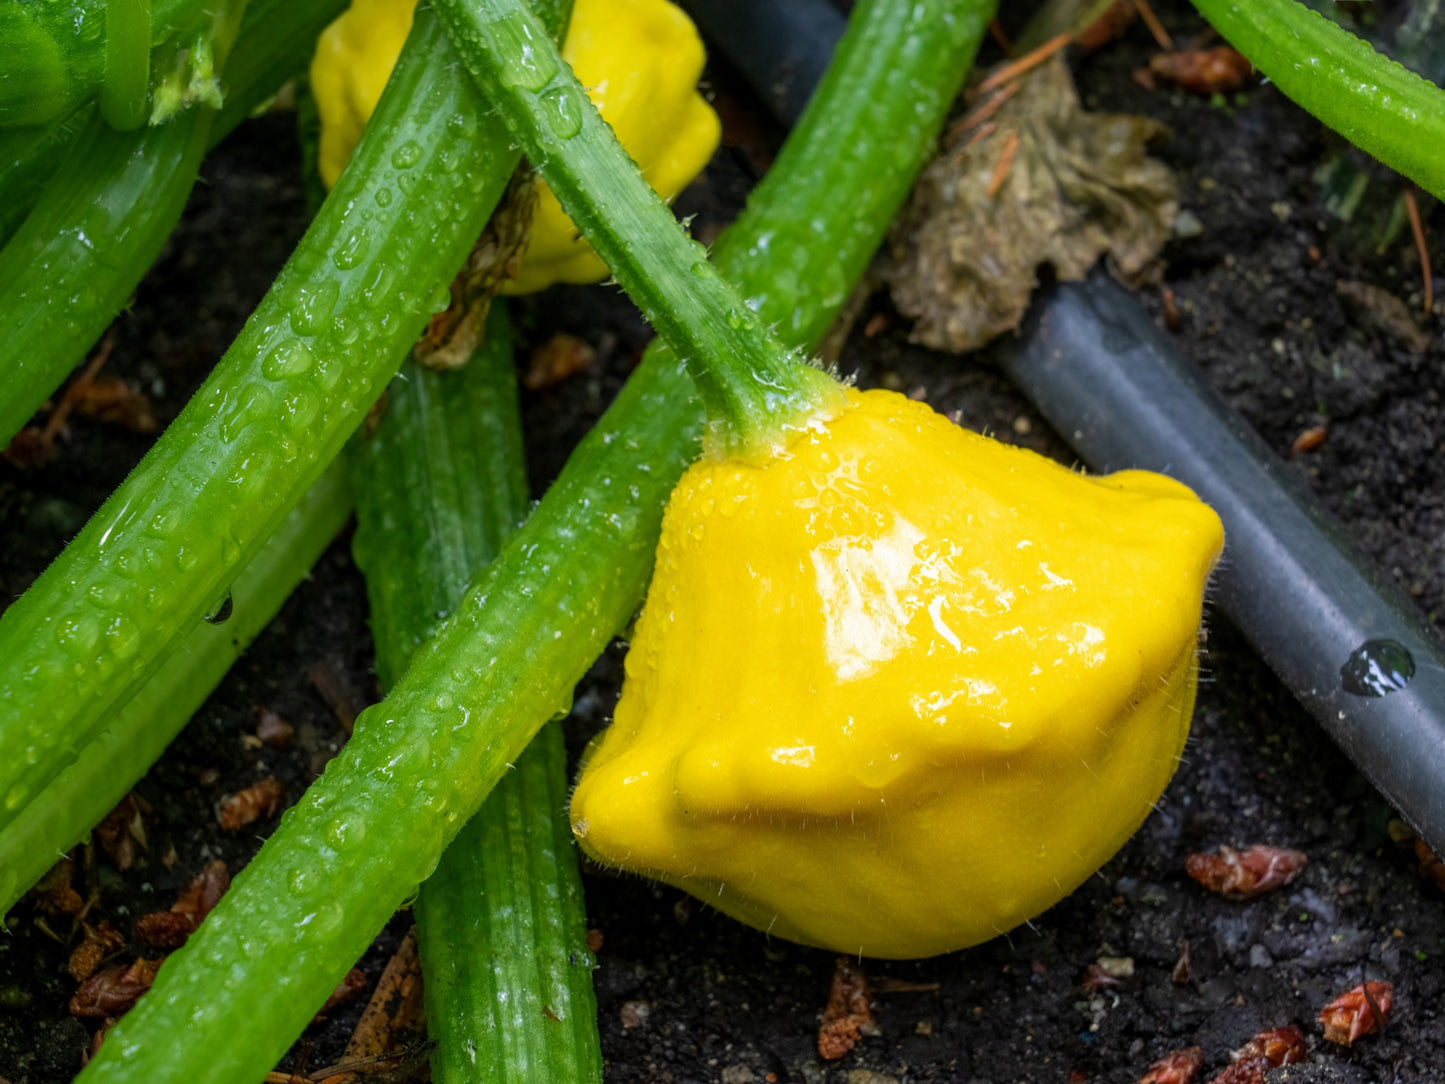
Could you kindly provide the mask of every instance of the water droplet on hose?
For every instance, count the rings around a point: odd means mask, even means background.
[[[1404,688],[1415,674],[1416,666],[1412,655],[1401,643],[1392,639],[1375,639],[1366,641],[1353,651],[1340,670],[1342,686],[1346,692],[1363,697],[1381,697]]]

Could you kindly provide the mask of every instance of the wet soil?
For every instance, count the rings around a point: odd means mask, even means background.
[[[589,925],[602,933],[596,984],[608,1081],[785,1081],[1134,1082],[1166,1050],[1203,1046],[1208,1080],[1255,1031],[1292,1022],[1305,1028],[1319,1081],[1445,1081],[1445,897],[1420,877],[1412,848],[1389,833],[1392,811],[1305,715],[1220,615],[1209,615],[1205,678],[1186,759],[1155,813],[1122,852],[1073,896],[1009,936],[961,953],[914,963],[863,961],[869,977],[925,984],[926,989],[875,996],[876,1032],[835,1063],[820,1060],[815,1042],[835,963],[831,955],[768,939],[665,887],[588,872]],[[1120,42],[1075,65],[1087,105],[1156,115],[1175,133],[1158,153],[1179,172],[1182,204],[1200,227],[1169,243],[1157,277],[1139,286],[1140,300],[1162,321],[1162,289],[1173,290],[1181,315],[1176,341],[1345,525],[1349,535],[1430,617],[1445,612],[1445,470],[1441,317],[1421,318],[1420,272],[1408,229],[1381,240],[1401,183],[1349,152],[1265,85],[1214,101],[1142,89],[1128,75],[1153,49],[1139,26]],[[125,874],[99,855],[82,879],[117,925],[169,904],[186,879],[214,856],[240,869],[275,823],[267,818],[236,834],[219,830],[214,809],[222,796],[269,775],[295,800],[346,731],[307,673],[319,664],[361,703],[375,697],[363,583],[341,538],[137,790],[148,803],[147,847]],[[304,227],[305,207],[289,118],[251,121],[211,157],[181,228],[117,327],[113,368],[151,396],[163,423],[174,416],[266,287]],[[53,464],[31,472],[0,464],[0,600],[18,595],[143,453],[151,438],[80,418]],[[599,348],[594,369],[524,399],[531,473],[539,493],[624,378],[648,334],[634,311],[606,290],[566,290],[522,307],[520,359],[557,329],[573,332]],[[839,363],[861,382],[915,393],[968,425],[1072,461],[1069,451],[984,357],[956,358],[917,348],[884,297],[869,301]],[[0,1078],[33,1084],[68,1080],[78,1068],[92,1028],[68,1015],[67,946],[50,937],[31,903],[17,905],[0,936]],[[1208,895],[1183,874],[1188,852],[1256,841],[1303,849],[1311,864],[1288,889],[1248,904]],[[700,237],[731,214],[774,133],[720,67],[716,78],[749,128],[744,148],[721,152],[701,187],[685,198]],[[1365,979],[1390,979],[1397,993],[1390,1027],[1346,1050],[1325,1044],[1315,1017],[1326,1000]],[[614,646],[579,687],[568,733],[575,748],[607,720],[616,696],[622,654]],[[1317,174],[1338,157],[1364,169],[1369,183],[1350,223],[1330,212]],[[1424,348],[1400,324],[1345,300],[1337,283],[1366,282],[1402,300]],[[354,1004],[307,1031],[312,1067],[339,1055],[360,1008]],[[293,749],[254,748],[246,741],[264,704],[298,728]],[[1134,975],[1115,988],[1086,994],[1079,979],[1098,957],[1131,957]],[[374,983],[410,920],[401,914],[360,964]],[[1162,17],[1181,41],[1202,27],[1187,5],[1162,5]],[[1314,451],[1289,455],[1300,432],[1324,424],[1329,435]],[[1187,982],[1170,978],[1186,942],[1191,962]],[[1426,223],[1439,238],[1445,218],[1427,198]]]

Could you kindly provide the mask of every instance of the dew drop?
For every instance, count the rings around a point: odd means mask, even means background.
[[[313,335],[323,329],[339,297],[340,284],[334,278],[324,278],[319,284],[300,293],[290,312],[291,327],[296,334],[304,336]]]
[[[399,146],[393,153],[391,160],[393,167],[399,170],[406,170],[415,167],[421,160],[423,153],[422,147],[415,140],[408,140]]]
[[[228,588],[223,597],[208,610],[202,619],[213,625],[219,625],[225,623],[232,615],[234,606],[232,591]]]
[[[392,203],[393,197],[392,191],[389,188],[383,187],[377,190],[375,194],[375,199],[377,204],[382,207],[387,207]]]
[[[499,50],[512,57],[514,62],[502,68],[501,77],[504,85],[534,92],[540,90],[557,72],[555,53],[539,35],[531,22],[520,14],[511,14],[491,23],[487,30],[499,40]]]
[[[262,362],[262,375],[269,380],[276,381],[305,373],[313,364],[313,354],[305,344],[297,341],[288,341],[280,344],[271,351]],[[297,317],[293,311],[292,321],[295,328]],[[302,332],[297,328],[298,334],[309,334],[312,332]]]
[[[240,437],[252,423],[263,424],[271,412],[272,394],[263,387],[254,386],[242,390],[237,401],[224,412],[220,424],[220,438],[228,444]]]
[[[370,247],[370,235],[364,228],[358,227],[349,234],[338,246],[332,255],[332,262],[339,270],[349,270],[356,267],[365,259]]]
[[[557,87],[542,94],[539,100],[552,132],[560,139],[569,139],[577,135],[582,128],[584,116],[584,104],[580,92],[572,85]]]

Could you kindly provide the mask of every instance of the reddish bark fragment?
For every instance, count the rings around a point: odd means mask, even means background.
[[[164,958],[154,960],[138,959],[128,966],[117,965],[93,975],[82,984],[69,1003],[69,1010],[73,1016],[88,1018],[117,1017],[128,1011],[153,983],[156,973]]]
[[[294,738],[294,727],[269,708],[263,707],[258,709],[258,721],[256,736],[263,744],[280,749],[290,748]]]
[[[870,1032],[875,1029],[867,978],[861,968],[850,957],[838,956],[828,1002],[824,1011],[818,1039],[819,1055],[826,1060],[836,1060],[850,1052],[866,1031]]]
[[[68,973],[78,982],[83,982],[91,977],[105,960],[117,953],[124,947],[125,939],[106,918],[93,928],[87,930],[86,938],[71,954],[67,967]]]
[[[1319,1018],[1324,1027],[1324,1037],[1327,1041],[1348,1046],[1363,1036],[1383,1029],[1387,1024],[1393,1001],[1393,984],[1386,981],[1370,981],[1357,986],[1332,1000],[1321,1012]]]
[[[1445,891],[1445,865],[1424,840],[1416,838],[1414,842],[1414,848],[1419,865],[1419,869],[1422,876],[1439,890]]]
[[[1271,1067],[1303,1062],[1307,1056],[1305,1035],[1298,1026],[1286,1025],[1261,1032],[1231,1055],[1232,1060],[1239,1061],[1260,1057],[1265,1058]]]
[[[1218,46],[1210,49],[1184,50],[1157,55],[1151,58],[1148,70],[1157,78],[1177,85],[1190,92],[1205,96],[1237,90],[1250,78],[1253,69],[1250,61],[1230,46]]]
[[[1179,956],[1171,972],[1171,981],[1177,985],[1186,985],[1193,981],[1189,942],[1186,938],[1182,943]]]
[[[1169,1052],[1151,1064],[1145,1075],[1140,1079],[1139,1084],[1193,1084],[1202,1067],[1204,1058],[1202,1048],[1194,1046]]]
[[[1111,974],[1097,963],[1090,963],[1086,968],[1081,981],[1081,986],[1086,993],[1093,994],[1107,989],[1116,988],[1122,985],[1122,980],[1118,976]]]
[[[147,943],[158,947],[179,948],[216,905],[229,886],[229,874],[225,861],[215,860],[189,881],[169,911],[146,914],[137,919],[134,928],[136,936]]]
[[[144,849],[147,845],[143,814],[149,813],[150,806],[132,792],[119,802],[94,830],[92,835],[119,870],[128,870],[134,863],[137,844]]]
[[[73,886],[74,862],[67,858],[57,863],[31,891],[30,895],[38,909],[47,914],[72,916],[80,914],[85,905],[83,899]]]
[[[227,797],[221,803],[218,819],[222,829],[236,830],[253,822],[260,817],[274,815],[280,805],[283,795],[282,785],[275,778],[267,778],[241,791]]]
[[[368,980],[364,972],[357,968],[352,968],[329,996],[314,1018],[313,1023],[321,1019],[328,1013],[339,1006],[353,999],[366,988]]]
[[[1265,1084],[1265,1075],[1272,1066],[1266,1057],[1256,1056],[1234,1062],[1211,1080],[1209,1084]]]
[[[554,335],[532,353],[528,369],[523,378],[523,385],[530,390],[538,390],[553,386],[588,368],[595,361],[596,351],[588,343],[574,336],[560,332]]]
[[[149,399],[118,376],[104,376],[85,384],[78,381],[72,388],[75,392],[75,411],[81,415],[124,427],[134,432],[151,433],[157,429],[157,421]]]
[[[331,708],[347,735],[351,734],[356,719],[362,708],[344,681],[330,665],[323,661],[311,664],[307,670],[308,680]]]
[[[1138,16],[1138,11],[1132,0],[1116,0],[1102,15],[1080,32],[1076,39],[1076,44],[1086,52],[1094,51],[1119,37]]]
[[[1308,858],[1303,852],[1259,844],[1240,851],[1221,845],[1218,854],[1195,853],[1186,858],[1186,871],[1191,878],[1210,890],[1235,900],[1251,900],[1290,883],[1307,864]]]
[[[1327,425],[1322,424],[1310,427],[1300,432],[1291,444],[1290,450],[1291,454],[1296,455],[1307,453],[1315,450],[1323,444],[1328,436],[1329,430]]]

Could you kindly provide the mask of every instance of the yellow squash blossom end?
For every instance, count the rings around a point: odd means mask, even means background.
[[[701,171],[719,144],[721,132],[717,115],[696,89],[706,56],[695,27],[683,12],[667,0],[576,0],[562,54],[653,188],[669,202]],[[328,187],[334,184],[360,139],[410,30],[416,0],[355,0],[321,36],[311,70],[311,80],[322,122],[319,162],[321,177]],[[517,277],[503,285],[504,294],[532,293],[556,282],[584,283],[602,280],[609,273],[545,186],[541,184],[531,240]]]
[[[999,935],[1055,903],[1106,861],[1139,826],[1173,774],[1187,734],[1196,689],[1197,639],[1204,588],[1224,541],[1218,517],[1180,483],[1142,471],[1090,478],[955,426],[927,407],[892,393],[848,391],[848,408],[766,464],[701,459],[685,475],[666,509],[654,579],[626,662],[626,682],[613,724],[592,744],[571,805],[574,833],[589,856],[674,884],[743,921],[779,936],[844,952],[906,959],[953,950]]]

